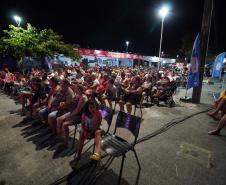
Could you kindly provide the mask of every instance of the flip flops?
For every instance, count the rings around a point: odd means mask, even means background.
[[[101,159],[98,153],[95,153],[89,157],[92,159],[98,161],[102,160]]]

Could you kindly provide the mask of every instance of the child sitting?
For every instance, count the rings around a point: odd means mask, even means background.
[[[100,156],[101,150],[101,127],[100,129],[102,118],[102,113],[97,102],[95,100],[91,99],[89,99],[84,106],[84,112],[82,116],[82,126],[81,124],[82,129],[81,134],[79,139],[77,155],[75,160],[73,164],[72,162],[71,168],[76,168],[78,165],[81,157],[81,153],[83,148],[84,141],[87,139],[95,138],[96,151],[97,152],[90,156],[90,158],[97,161],[101,160]]]

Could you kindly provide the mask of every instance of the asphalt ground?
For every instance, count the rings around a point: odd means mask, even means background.
[[[223,129],[220,136],[211,136],[206,133],[216,128],[216,122],[206,114],[213,108],[214,100],[211,94],[220,92],[222,83],[215,79],[213,85],[203,83],[201,102],[200,104],[185,103],[180,101],[180,97],[185,96],[185,89],[180,88],[178,94],[173,95],[175,103],[175,107],[167,108],[162,101],[159,107],[145,103],[146,108],[142,108],[143,114],[138,140],[138,142],[135,147],[141,166],[140,172],[134,155],[130,150],[126,156],[122,175],[121,184],[131,185],[136,184],[144,185],[148,184],[153,185],[157,184],[161,185],[165,184],[178,185],[198,184],[203,185],[209,184],[218,185],[226,185],[226,129]],[[64,151],[59,152],[56,149],[60,143],[53,143],[48,138],[50,134],[45,134],[46,127],[40,125],[32,126],[33,121],[26,121],[21,115],[21,104],[14,101],[14,99],[0,91],[0,183],[23,185],[38,184],[84,184],[113,185],[117,183],[121,162],[121,157],[113,159],[107,156],[97,163],[92,163],[89,157],[92,153],[93,140],[88,141],[84,146],[81,161],[78,167],[77,171],[73,171],[69,165],[74,159],[77,148],[79,133],[76,134],[75,147],[72,149],[73,127],[70,128],[71,131],[70,148]],[[132,142],[133,138],[127,131],[119,130],[118,134]],[[117,114],[115,113],[109,133],[113,133]],[[187,96],[191,97],[192,89],[187,91]],[[140,112],[138,109],[135,114],[140,117]],[[104,150],[101,155],[105,155]]]

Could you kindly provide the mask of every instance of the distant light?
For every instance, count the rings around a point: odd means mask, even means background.
[[[180,55],[177,55],[177,59],[179,56]]]
[[[14,19],[17,21],[21,21],[21,18],[17,16],[14,16]]]
[[[168,12],[168,8],[165,7],[160,10],[160,15],[164,18]]]
[[[127,47],[129,43],[129,42],[130,41],[126,41]]]

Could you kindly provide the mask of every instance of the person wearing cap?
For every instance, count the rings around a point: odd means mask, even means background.
[[[42,119],[44,119],[47,124],[47,118],[42,117],[40,113],[39,115],[39,112],[43,106],[50,107],[51,99],[54,94],[58,91],[60,87],[59,86],[59,82],[57,78],[56,77],[52,77],[49,82],[49,84],[50,88],[51,88],[49,93],[47,97],[43,100],[38,103],[40,104],[35,104],[37,105],[33,106],[33,110],[34,110],[38,118],[38,121],[35,122],[35,124],[40,124],[42,123]]]

